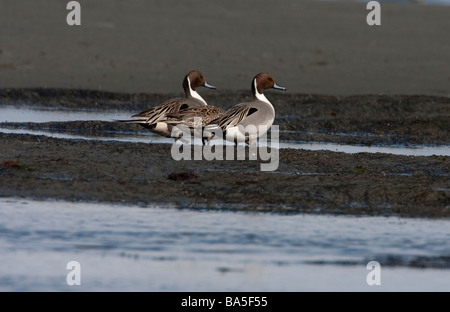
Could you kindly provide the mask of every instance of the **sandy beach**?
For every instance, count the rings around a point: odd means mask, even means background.
[[[383,94],[415,94],[448,96],[450,92],[450,42],[448,38],[450,27],[450,6],[412,5],[381,3],[381,26],[368,26],[366,22],[367,11],[365,3],[316,1],[284,1],[280,3],[265,0],[261,1],[153,1],[137,0],[132,2],[100,0],[81,2],[81,26],[69,26],[66,22],[68,1],[48,0],[23,0],[2,3],[0,11],[0,88],[40,87],[102,90],[117,92],[135,92],[155,93],[182,92],[181,81],[185,73],[194,68],[202,71],[210,82],[221,90],[249,90],[250,81],[255,74],[262,71],[270,72],[291,93],[312,93],[326,95]],[[207,90],[204,95],[214,92]]]

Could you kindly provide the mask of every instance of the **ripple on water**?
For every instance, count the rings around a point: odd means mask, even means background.
[[[28,201],[0,198],[0,252],[2,259],[0,275],[9,281],[6,285],[0,281],[0,289],[12,289],[19,284],[27,290],[39,289],[31,280],[39,281],[44,289],[60,289],[62,284],[49,284],[49,280],[57,279],[66,273],[55,270],[55,266],[64,267],[68,260],[79,259],[85,274],[84,280],[87,286],[95,279],[103,289],[114,289],[111,278],[124,280],[123,289],[145,289],[160,290],[164,287],[174,290],[182,290],[179,285],[189,285],[190,290],[258,289],[271,290],[295,290],[304,289],[298,280],[308,281],[308,285],[314,285],[314,281],[327,280],[324,284],[316,284],[317,289],[361,289],[351,277],[358,277],[365,281],[365,264],[370,260],[379,261],[384,269],[392,268],[391,276],[400,268],[404,273],[397,284],[409,280],[402,289],[408,289],[416,278],[421,278],[423,287],[442,290],[441,279],[450,274],[450,220],[404,219],[389,217],[353,217],[321,215],[287,215],[170,209],[162,207],[141,208],[130,206],[49,201]],[[430,273],[417,276],[413,268],[433,268],[441,271],[439,277]],[[23,284],[24,276],[30,276],[30,284]],[[267,278],[273,282],[260,284]]]

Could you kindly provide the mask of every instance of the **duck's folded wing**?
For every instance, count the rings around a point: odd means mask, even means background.
[[[188,103],[187,99],[181,98],[177,98],[168,100],[153,108],[134,115],[131,117],[136,117],[140,120],[145,120],[146,123],[151,124],[155,123],[160,120],[166,117],[167,114],[174,113],[189,107],[189,103]]]
[[[218,118],[212,121],[211,124],[215,124],[225,130],[226,129],[237,125],[247,117],[256,112],[258,109],[252,106],[247,103],[242,103],[234,106],[228,110]]]
[[[166,114],[167,120],[163,120],[170,124],[180,124],[185,125],[189,127],[204,127],[214,120],[221,116],[225,111],[219,107],[211,106],[205,106],[203,107],[191,107],[174,113],[170,113]]]

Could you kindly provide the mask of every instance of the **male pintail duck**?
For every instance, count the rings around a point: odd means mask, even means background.
[[[265,134],[272,125],[275,118],[275,112],[274,108],[268,99],[264,96],[264,90],[271,88],[285,91],[287,89],[276,84],[273,76],[268,73],[259,73],[253,78],[251,86],[253,97],[253,101],[236,104],[225,112],[218,118],[210,122],[208,128],[213,129],[218,126],[222,129],[224,138],[235,143],[244,141],[248,144],[252,143],[256,143],[256,139]],[[247,126],[253,126],[257,129],[254,136],[250,138],[248,133],[244,131]],[[208,139],[209,141],[212,137],[211,135]]]

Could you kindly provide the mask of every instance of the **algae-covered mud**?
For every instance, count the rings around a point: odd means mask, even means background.
[[[449,133],[450,99],[444,97],[424,96],[353,96],[343,97],[300,94],[283,95],[268,93],[277,112],[275,124],[279,126],[280,143],[298,143],[321,142],[362,146],[407,147],[440,146],[443,153],[429,156],[408,156],[385,153],[346,153],[321,150],[311,151],[300,148],[280,148],[278,170],[267,172],[260,171],[261,160],[189,160],[175,161],[171,156],[172,140],[159,144],[154,143],[158,138],[139,126],[119,123],[111,119],[75,120],[34,122],[32,117],[27,121],[2,120],[0,127],[0,196],[13,196],[40,199],[50,198],[77,201],[111,202],[137,204],[144,206],[156,203],[174,207],[243,210],[296,213],[300,212],[369,215],[397,215],[411,217],[450,217],[449,182],[450,159],[448,155]],[[71,112],[88,111],[94,114],[109,111],[130,115],[153,106],[174,94],[128,94],[78,90],[32,89],[2,89],[0,93],[1,108],[45,110],[50,114],[55,110]],[[226,109],[233,104],[247,99],[248,92],[222,92],[208,95],[208,102]],[[116,138],[124,136],[131,137],[143,135],[148,136],[148,142],[121,141]],[[58,134],[77,135],[58,138]]]

